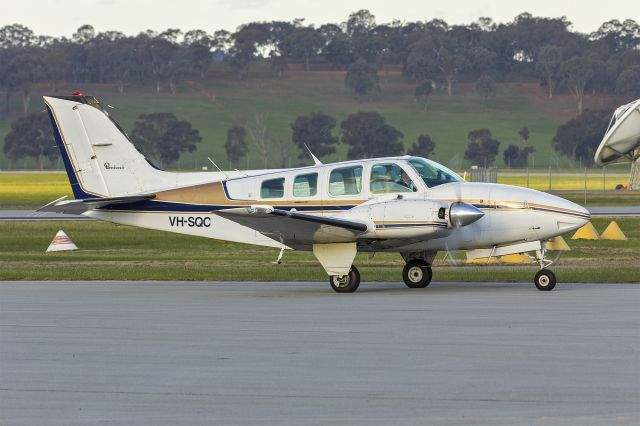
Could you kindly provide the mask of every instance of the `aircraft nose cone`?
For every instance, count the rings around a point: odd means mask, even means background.
[[[591,220],[591,215],[590,213],[587,209],[580,205],[575,203],[570,203],[572,204],[571,209],[572,210],[579,216],[575,219],[577,223],[577,228],[581,227]]]
[[[485,215],[484,213],[477,208],[469,204],[461,202],[451,203],[450,211],[449,215],[451,224],[456,227],[465,226],[471,224],[475,222]]]
[[[580,205],[576,204],[574,204],[575,206],[575,210],[578,212],[583,214],[584,216],[583,220],[584,220],[585,223],[589,221],[591,219],[591,215],[589,211],[584,207]]]
[[[556,229],[562,233],[570,232],[578,229],[587,223],[591,218],[590,212],[585,208],[580,205],[565,199],[549,194],[545,194],[544,198],[541,201],[544,211],[555,213],[554,233]]]

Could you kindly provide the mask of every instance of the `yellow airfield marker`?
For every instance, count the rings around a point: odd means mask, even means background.
[[[562,236],[557,236],[547,241],[546,246],[547,250],[562,251],[570,251],[571,249]]]
[[[627,240],[627,238],[619,226],[614,219],[607,227],[601,235],[600,238],[606,240]]]
[[[571,239],[574,240],[580,239],[595,240],[599,239],[598,233],[590,221],[583,226],[575,232]]]
[[[495,257],[487,258],[481,258],[469,259],[468,258],[467,263],[472,264],[488,264],[486,263],[493,264],[498,263],[498,259],[494,256]]]
[[[528,264],[532,263],[532,261],[530,257],[523,253],[518,253],[516,254],[512,254],[501,256],[500,260],[505,263],[512,264]]]

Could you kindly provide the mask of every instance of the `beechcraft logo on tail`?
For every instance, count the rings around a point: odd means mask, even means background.
[[[105,162],[104,164],[104,168],[110,170],[122,170],[125,168],[124,165],[116,166],[117,165],[112,165],[108,162]]]

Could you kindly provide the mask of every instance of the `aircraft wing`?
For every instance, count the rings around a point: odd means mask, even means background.
[[[84,212],[95,209],[117,204],[125,204],[149,200],[154,198],[156,194],[138,194],[138,195],[114,197],[94,198],[67,200],[65,196],[53,201],[50,203],[38,209],[39,212],[51,212],[71,214],[81,214]]]
[[[367,232],[370,225],[363,221],[353,220],[302,213],[276,209],[270,206],[253,206],[245,208],[238,208],[226,209],[216,213],[227,219],[255,230],[271,238],[290,246],[305,245],[317,243],[352,242],[357,240],[357,237]]]

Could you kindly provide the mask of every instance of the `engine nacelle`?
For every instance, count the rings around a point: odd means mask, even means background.
[[[367,202],[344,213],[344,217],[352,217],[373,222],[375,229],[370,231],[373,238],[407,238],[418,237],[439,238],[449,235],[452,229],[447,216],[451,205],[448,201],[410,198],[397,198],[389,200]]]

